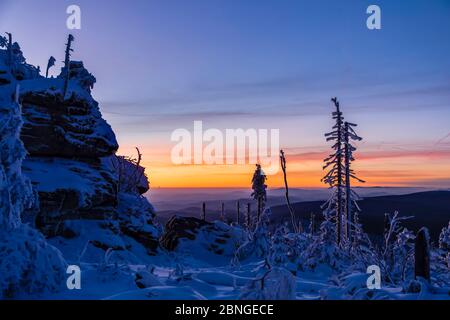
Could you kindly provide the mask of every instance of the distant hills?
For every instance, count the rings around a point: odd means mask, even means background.
[[[422,188],[370,187],[354,188],[363,199],[358,202],[363,212],[360,217],[366,232],[375,235],[380,235],[383,230],[384,212],[392,213],[397,210],[401,216],[414,216],[414,218],[404,223],[407,228],[415,230],[423,226],[428,227],[434,240],[436,240],[442,228],[447,225],[450,219],[450,190],[439,191]],[[249,196],[251,192],[247,189],[222,189],[152,189],[146,195],[156,207],[158,220],[164,224],[173,215],[200,217],[202,201],[206,202],[207,214],[207,220],[219,220],[221,203],[225,204],[226,217],[234,221],[236,217],[236,202],[240,201],[242,215],[246,210],[246,205],[249,201],[252,205],[252,212],[256,207],[254,201]],[[294,188],[289,192],[297,215],[301,217],[304,225],[308,226],[311,212],[315,213],[318,218],[322,217],[320,207],[329,196],[329,190],[324,188],[298,189]],[[268,205],[272,208],[274,224],[290,221],[290,216],[285,205],[284,188],[268,189]]]
[[[402,195],[377,196],[365,198],[358,202],[361,209],[360,219],[365,231],[373,235],[381,235],[384,227],[384,213],[392,213],[397,210],[400,216],[413,216],[412,219],[404,221],[404,226],[411,230],[417,231],[420,227],[425,226],[429,228],[432,239],[437,240],[440,232],[443,227],[448,225],[450,218],[450,191],[428,191]],[[297,217],[301,217],[303,224],[307,225],[312,212],[320,217],[322,210],[320,207],[324,201],[308,201],[293,204]],[[272,219],[275,224],[290,220],[290,216],[288,211],[286,205],[272,206]]]

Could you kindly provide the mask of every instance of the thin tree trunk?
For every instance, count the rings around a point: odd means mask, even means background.
[[[299,233],[299,227],[296,222],[295,219],[295,212],[292,206],[291,205],[289,197],[289,190],[287,178],[286,165],[286,161],[285,157],[284,152],[283,150],[280,150],[280,160],[284,178],[285,190],[285,197],[287,204],[288,209],[290,213],[292,226],[295,233]]]
[[[237,203],[237,225],[240,225],[240,204],[238,200]]]
[[[250,231],[251,225],[251,204],[249,203],[247,203],[247,216],[246,218],[247,222],[246,220],[247,229],[249,229]]]
[[[342,116],[339,108],[339,104],[336,100],[335,104],[337,112],[337,172],[337,194],[336,217],[336,240],[338,247],[341,243],[342,221],[342,214],[343,210],[342,205],[342,189],[343,185],[342,176]]]
[[[310,225],[311,223],[311,229],[310,231],[311,235],[314,235],[316,231],[315,228],[316,230],[315,223],[315,214],[313,213],[311,213],[311,220]]]
[[[70,52],[73,51],[71,48],[72,41],[74,40],[73,36],[69,34],[68,39],[68,41],[66,45],[65,60],[66,76],[64,80],[63,98],[65,99],[66,93],[67,93],[68,85],[70,74]]]
[[[204,201],[202,204],[202,220],[205,221],[206,221],[206,204]]]
[[[262,201],[261,197],[258,197],[257,206],[258,204],[257,211],[257,222],[259,223],[261,215],[262,205]]]
[[[12,49],[12,35],[11,33],[7,33],[8,37],[8,48],[7,46],[8,54],[8,64],[10,68],[10,72],[12,73],[13,60]]]
[[[345,157],[345,175],[346,199],[346,203],[345,207],[346,211],[345,217],[346,223],[344,229],[344,236],[351,241],[352,241],[352,211],[351,188],[350,173],[350,169],[351,153],[349,143],[349,125],[346,121],[344,126],[345,134],[344,138],[345,144],[345,151],[344,149]]]

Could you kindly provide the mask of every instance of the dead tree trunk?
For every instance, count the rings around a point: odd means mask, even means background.
[[[311,235],[314,235],[316,231],[315,214],[313,213],[311,213],[310,224],[310,231]]]
[[[352,208],[351,189],[350,172],[351,152],[349,142],[349,126],[348,122],[345,122],[344,129],[344,138],[345,144],[344,142],[345,168],[345,182],[346,182],[345,186],[346,190],[345,194],[346,198],[345,215],[345,219],[346,223],[344,227],[343,233],[345,238],[351,241],[351,237],[352,233],[351,230],[352,220],[353,222],[352,213]]]
[[[246,226],[249,231],[251,227],[251,204],[249,203],[247,203],[247,209],[246,222]]]
[[[241,202],[237,201],[237,225],[240,225],[240,203]]]
[[[341,242],[342,224],[343,207],[342,206],[343,203],[342,190],[343,183],[342,178],[342,114],[339,107],[339,103],[335,98],[334,103],[336,107],[337,119],[337,163],[337,197],[336,220],[336,235],[337,239],[336,240],[339,246]]]
[[[430,281],[430,242],[429,233],[427,228],[423,227],[418,232],[415,241],[415,279],[418,279],[420,277]]]
[[[292,206],[291,205],[289,197],[289,189],[287,180],[286,163],[285,155],[283,150],[280,150],[280,160],[284,178],[285,190],[285,197],[287,204],[288,209],[290,213],[291,218],[291,222],[293,229],[294,232],[297,233],[301,231],[299,227],[301,226],[301,224],[297,224],[295,218],[295,212]]]
[[[8,44],[7,48],[8,54],[8,64],[10,68],[10,72],[13,73],[12,66],[13,68],[13,62],[12,45],[12,34],[7,32],[6,34],[8,35]]]
[[[71,47],[72,42],[74,41],[74,38],[70,33],[68,37],[68,41],[66,44],[65,59],[64,64],[65,62],[65,67],[66,73],[64,81],[63,96],[65,98],[67,92],[69,79],[70,77],[70,54],[73,50]]]
[[[257,219],[258,223],[260,221],[262,206],[262,201],[261,197],[258,197],[257,204]]]
[[[221,204],[221,219],[224,223],[226,221],[225,216],[225,209],[223,201]]]
[[[201,219],[204,221],[206,221],[206,204],[204,201],[202,204],[202,214]]]

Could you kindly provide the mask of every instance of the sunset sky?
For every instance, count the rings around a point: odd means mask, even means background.
[[[325,142],[324,133],[331,129],[332,96],[338,96],[346,119],[358,124],[357,132],[365,139],[358,146],[354,168],[368,186],[405,186],[450,187],[450,1],[393,1],[207,0],[115,1],[46,1],[45,8],[40,1],[0,0],[0,32],[10,31],[21,46],[27,61],[44,69],[50,55],[55,56],[58,62],[51,74],[58,74],[64,55],[64,43],[69,32],[66,28],[66,7],[71,4],[79,4],[82,14],[82,30],[71,31],[75,36],[73,60],[84,60],[86,68],[98,78],[93,92],[105,119],[111,124],[119,141],[121,154],[133,155],[135,146],[140,147],[151,183],[155,187],[249,187],[254,164],[221,166],[191,165],[176,166],[171,163],[170,152],[175,143],[170,141],[171,132],[179,127],[193,130],[193,120],[202,120],[205,128],[280,129],[280,146],[286,151],[290,186],[295,187],[321,187],[322,160],[330,151],[330,143]],[[382,12],[382,30],[368,30],[366,26],[366,8],[371,4],[379,4]],[[282,175],[269,176],[268,184],[272,187],[282,186]]]

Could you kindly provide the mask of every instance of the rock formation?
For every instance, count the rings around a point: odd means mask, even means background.
[[[86,238],[88,246],[104,250],[128,250],[130,239],[145,247],[148,254],[155,254],[159,247],[158,239],[162,229],[154,222],[155,215],[153,207],[142,194],[149,190],[149,185],[144,168],[127,158],[116,156],[118,145],[114,132],[108,123],[102,118],[98,103],[91,95],[96,79],[84,66],[82,61],[70,61],[68,88],[65,97],[62,93],[67,72],[64,67],[56,78],[47,78],[40,75],[39,69],[26,63],[19,46],[15,43],[13,54],[15,58],[11,73],[1,70],[0,83],[6,86],[16,82],[19,88],[17,95],[21,105],[23,125],[19,135],[28,154],[22,164],[22,170],[33,186],[33,193],[38,195],[38,201],[24,210],[21,219],[41,231],[51,243],[60,248],[65,255],[64,246],[83,246]],[[134,188],[123,188],[122,179],[137,184]],[[7,61],[9,54],[8,50],[1,51]],[[134,182],[136,175],[140,179]],[[3,69],[10,69],[6,64]]]

